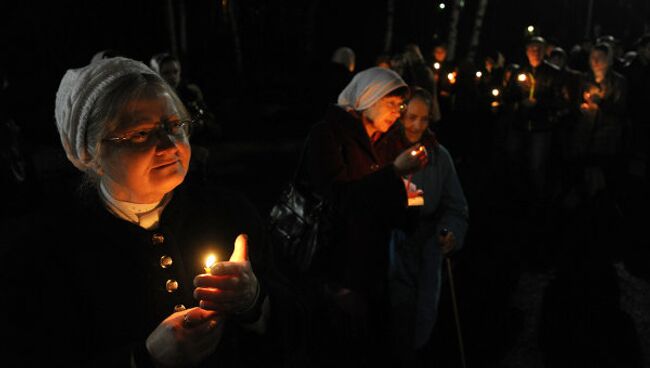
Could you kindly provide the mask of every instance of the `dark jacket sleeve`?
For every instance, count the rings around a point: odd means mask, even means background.
[[[392,163],[360,177],[358,165],[348,158],[351,148],[343,145],[343,138],[324,123],[314,128],[307,142],[304,165],[307,178],[316,192],[332,199],[340,211],[348,214],[369,213],[389,219],[393,214],[404,210],[406,206],[406,194],[402,179],[396,174]]]

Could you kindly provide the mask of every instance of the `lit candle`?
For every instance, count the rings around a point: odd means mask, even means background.
[[[411,155],[413,156],[417,156],[419,153],[420,152],[424,151],[424,149],[425,149],[423,145],[420,145],[419,147],[411,151]]]
[[[492,90],[491,92],[494,97],[495,97],[499,96],[500,92],[499,89],[495,89],[497,88],[493,89]]]
[[[530,74],[531,83],[531,87],[529,93],[529,100],[534,100],[534,96],[535,90],[536,82],[535,78],[531,75]]]
[[[439,70],[440,68],[440,64],[439,62],[435,62],[433,65],[435,70]]]
[[[206,259],[204,269],[207,274],[211,274],[212,268],[217,262],[217,258],[214,254],[210,254]]]
[[[518,75],[518,81],[523,82],[527,80],[527,78],[526,74],[522,73]]]
[[[450,73],[448,73],[447,77],[451,84],[455,84],[456,80],[456,73],[454,72]]]

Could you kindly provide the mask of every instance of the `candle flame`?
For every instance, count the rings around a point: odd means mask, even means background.
[[[518,79],[521,83],[522,82],[526,81],[527,77],[525,73],[524,75],[523,73],[518,75]]]
[[[495,90],[494,88],[491,92],[494,97],[495,97],[499,96],[500,92],[499,90],[495,88]]]
[[[216,264],[217,260],[216,256],[213,253],[206,258],[205,267],[209,269],[210,268]]]
[[[434,69],[438,70],[439,68],[440,70],[440,63],[436,62],[434,64]]]
[[[422,145],[419,146],[419,147],[411,151],[411,155],[413,156],[417,156],[419,152],[421,152],[425,150],[425,147]]]

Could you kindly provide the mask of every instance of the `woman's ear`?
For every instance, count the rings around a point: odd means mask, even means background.
[[[92,170],[96,176],[100,177],[104,175],[104,172],[100,164],[95,160],[91,163],[90,168],[90,170]]]

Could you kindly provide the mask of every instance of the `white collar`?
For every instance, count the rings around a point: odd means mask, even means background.
[[[146,204],[132,203],[115,199],[109,192],[104,184],[100,181],[100,196],[110,212],[120,218],[138,225],[146,229],[152,229],[157,227],[162,211],[171,198],[171,192],[166,194],[161,201]]]

